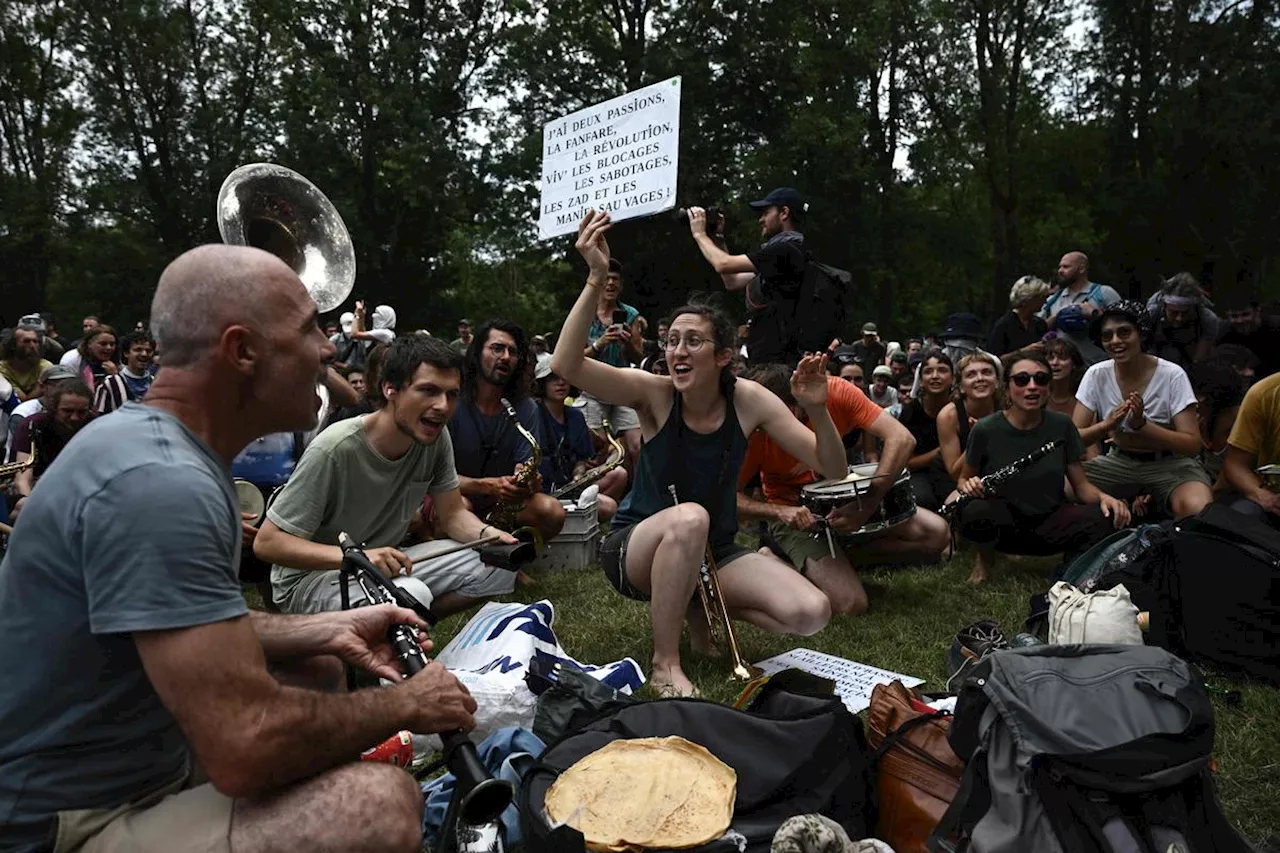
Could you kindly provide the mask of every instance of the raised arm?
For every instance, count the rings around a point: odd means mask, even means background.
[[[738,283],[738,275],[745,274],[752,276],[757,272],[748,255],[731,255],[706,232],[706,211],[699,207],[692,207],[687,210],[691,233],[700,251],[708,262],[721,277],[729,289],[740,289],[750,282],[750,276],[738,287],[731,287],[730,282]]]
[[[829,479],[846,476],[848,469],[843,443],[826,407],[826,356],[807,355],[792,374],[791,387],[794,398],[805,410],[813,430],[806,428],[776,395],[753,382],[742,380],[736,386],[735,394],[742,394],[750,417],[743,430],[751,433],[756,427],[763,428],[786,451],[802,463]]]
[[[607,278],[609,254],[606,233],[611,224],[608,211],[588,211],[580,225],[575,247],[587,262],[589,274],[585,285],[564,323],[553,355],[552,370],[571,384],[606,402],[651,410],[653,398],[660,393],[670,393],[670,380],[637,370],[619,368],[585,357],[586,342],[597,302],[597,294]]]

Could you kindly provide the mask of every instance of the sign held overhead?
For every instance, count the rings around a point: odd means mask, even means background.
[[[678,159],[681,77],[675,77],[553,120],[544,126],[539,233],[540,240],[576,232],[579,222],[589,208],[610,211],[614,220],[628,219],[668,210],[674,206]]]

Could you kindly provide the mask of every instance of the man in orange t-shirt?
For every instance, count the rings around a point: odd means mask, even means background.
[[[852,563],[910,559],[936,560],[949,543],[948,525],[939,515],[919,507],[910,519],[857,543],[842,543],[837,539],[834,557],[814,513],[800,505],[801,488],[820,478],[779,447],[769,436],[759,431],[752,435],[740,474],[737,506],[740,518],[765,520],[770,535],[790,561],[829,598],[833,614],[857,615],[867,610],[867,597]],[[835,509],[826,517],[834,534],[850,534],[865,525],[904,469],[916,442],[908,430],[852,384],[835,377],[828,378],[828,410],[841,435],[860,428],[883,442],[883,449],[869,493],[859,502],[851,502]],[[804,414],[789,396],[790,369],[782,365],[768,364],[752,366],[745,375],[777,394],[803,422]],[[759,474],[766,502],[757,501],[742,491]]]

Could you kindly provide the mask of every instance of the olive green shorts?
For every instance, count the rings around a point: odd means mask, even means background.
[[[1211,487],[1212,483],[1200,461],[1196,457],[1172,456],[1147,461],[1136,459],[1113,448],[1109,453],[1084,462],[1083,466],[1088,480],[1099,489],[1115,498],[1128,499],[1143,493],[1150,494],[1156,508],[1171,515],[1171,496],[1178,487],[1188,482],[1196,482]]]

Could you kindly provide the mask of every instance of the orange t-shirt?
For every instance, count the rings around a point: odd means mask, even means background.
[[[757,430],[750,438],[748,449],[739,475],[739,488],[744,487],[759,472],[766,500],[770,503],[798,506],[801,488],[820,479],[813,470],[804,465],[784,450],[764,430]],[[836,377],[828,377],[828,392],[827,409],[840,435],[844,435],[853,430],[867,428],[884,410],[867,398],[865,394],[851,383]]]

